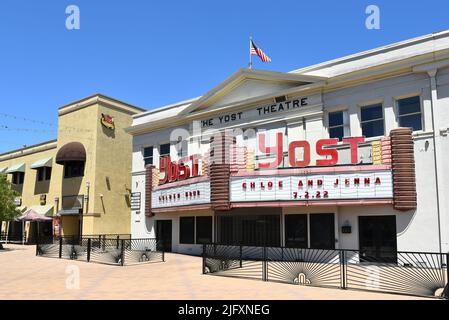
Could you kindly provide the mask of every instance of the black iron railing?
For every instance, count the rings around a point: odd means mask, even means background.
[[[92,236],[65,236],[57,238],[50,237],[44,238],[39,238],[36,247],[36,255],[40,256],[80,260],[88,262],[94,262],[121,266],[140,263],[153,262],[161,262],[165,261],[165,253],[159,248],[162,248],[154,238],[138,239],[132,239],[127,235],[123,235],[124,237],[120,237],[121,235],[94,235]]]
[[[389,259],[372,257],[367,260],[359,250],[323,249],[306,249],[300,248],[237,246],[214,244],[204,244],[203,249],[203,273],[225,276],[247,278],[309,286],[341,288],[431,297],[440,297],[449,298],[448,285],[449,272],[447,266],[449,259],[449,254],[416,252],[395,252],[394,257],[388,255]]]

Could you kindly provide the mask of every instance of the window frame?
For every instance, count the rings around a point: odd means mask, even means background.
[[[395,113],[396,117],[397,127],[401,127],[400,121],[401,117],[402,117],[420,114],[421,125],[421,129],[415,130],[413,128],[413,132],[420,132],[424,131],[423,107],[423,103],[421,94],[416,94],[415,92],[415,94],[404,96],[402,96],[394,98]],[[419,101],[419,112],[407,113],[409,114],[401,115],[399,113],[399,101],[402,100],[412,98],[414,98],[417,97]]]
[[[182,158],[188,156],[189,142],[189,140],[180,138],[176,143],[176,150],[177,156],[178,158]]]
[[[183,217],[179,217],[179,244],[195,244],[196,232],[196,221],[195,216],[181,216]],[[183,237],[183,222],[181,221],[186,221],[187,219],[192,220],[192,224],[193,230],[191,230],[191,234],[188,236],[191,236],[191,238],[187,239],[186,240],[184,235]]]
[[[64,179],[84,177],[85,171],[85,162],[83,161],[69,161],[64,163],[64,173],[63,171]],[[67,171],[68,167],[67,165],[68,163],[71,164],[75,164],[73,163],[81,164],[82,162],[82,168],[81,173],[76,175],[71,175],[73,174],[68,175]]]
[[[145,168],[148,165],[154,165],[154,146],[152,145],[150,146],[143,146],[142,149],[142,156]],[[145,149],[150,149],[150,147],[152,151],[152,155],[146,157],[145,154]],[[148,159],[151,158],[151,164],[147,164],[146,161],[146,159]]]
[[[336,128],[340,128],[340,126],[343,130],[343,136],[338,140],[342,141],[343,138],[346,137],[350,136],[350,125],[348,109],[346,106],[345,108],[341,108],[330,110],[327,111],[327,120],[328,134],[330,138],[334,138],[336,137],[331,137],[331,129]],[[342,115],[342,124],[340,125],[331,126],[330,123],[330,114],[336,113],[340,113],[341,111]]]
[[[38,182],[41,182],[48,181],[51,179],[52,167],[39,167],[38,169],[37,167],[36,177]],[[40,174],[42,171],[42,179],[40,178]]]
[[[24,179],[25,173],[23,172],[17,171],[19,172],[13,172],[12,174],[12,178],[11,183],[14,185],[22,185],[24,183]]]
[[[171,154],[171,143],[169,142],[165,142],[167,143],[160,143],[158,147],[159,156],[160,158],[166,156],[170,156]],[[162,154],[161,151],[162,146],[166,146],[164,145],[168,145],[169,147],[168,153],[166,153]]]
[[[195,219],[195,243],[198,244],[206,244],[213,243],[213,217],[211,216],[196,216]],[[206,220],[206,219],[210,220],[210,229],[207,231],[211,233],[210,234],[209,242],[199,241],[199,232],[200,228],[198,226],[198,222],[201,220]]]
[[[359,106],[360,118],[360,127],[362,135],[369,139],[372,138],[380,137],[385,135],[385,117],[384,104],[383,100],[378,102],[373,102],[368,104],[364,104]],[[379,121],[382,120],[383,129],[383,133],[380,135],[370,136],[366,136],[364,132],[363,131],[363,124]],[[363,121],[362,118],[362,109],[371,107],[375,107],[373,106],[380,106],[382,114],[381,118],[372,119]]]

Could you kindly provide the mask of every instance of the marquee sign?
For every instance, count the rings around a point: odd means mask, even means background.
[[[393,198],[392,174],[390,170],[382,170],[369,172],[316,174],[289,176],[265,176],[231,177],[230,186],[230,202],[263,201],[283,201],[338,200],[363,199],[378,199]]]
[[[152,193],[152,197],[151,208],[160,208],[176,206],[180,206],[210,203],[210,181],[204,181],[183,186],[154,190]]]

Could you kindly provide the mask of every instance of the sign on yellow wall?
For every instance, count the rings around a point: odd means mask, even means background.
[[[114,130],[115,128],[114,120],[112,116],[106,114],[102,114],[101,119],[100,121],[103,126],[111,130]]]

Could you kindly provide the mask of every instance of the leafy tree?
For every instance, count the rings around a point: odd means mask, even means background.
[[[5,221],[12,220],[15,216],[19,214],[19,212],[15,204],[14,200],[18,193],[12,190],[10,182],[6,179],[6,175],[0,173],[0,221]],[[2,245],[0,242],[0,249],[2,249]]]

